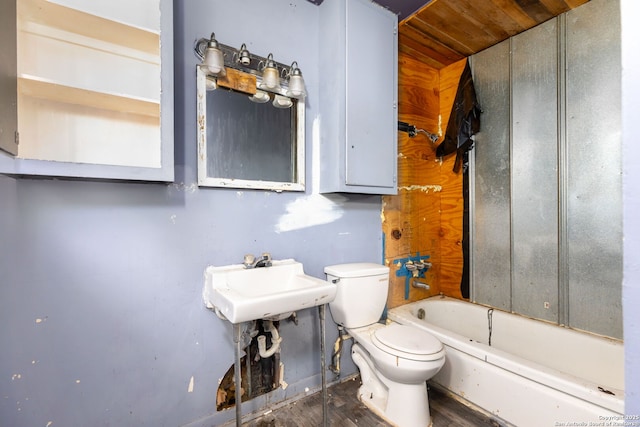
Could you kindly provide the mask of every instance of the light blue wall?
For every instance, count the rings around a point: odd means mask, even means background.
[[[356,261],[380,262],[382,255],[380,196],[320,196],[311,192],[317,187],[314,124],[318,119],[318,8],[305,0],[238,1],[212,0],[175,1],[176,143],[176,182],[170,185],[0,178],[0,425],[5,426],[138,426],[218,425],[233,418],[234,410],[215,413],[217,384],[234,361],[230,326],[204,308],[201,297],[202,277],[205,266],[239,263],[246,252],[270,251],[275,259],[295,258],[303,262],[307,273],[322,278],[324,265]],[[278,62],[298,61],[307,83],[307,180],[309,188],[306,194],[196,188],[196,114],[194,41],[213,32],[225,44],[237,46],[244,42],[254,53],[265,56],[271,51]],[[280,331],[284,339],[281,353],[287,386],[242,406],[245,413],[318,387],[320,381],[318,323],[315,309],[299,312],[300,325],[284,322]],[[338,334],[328,314],[327,352]],[[345,375],[356,371],[346,349],[342,367]],[[193,392],[188,390],[193,376]]]
[[[637,130],[638,112],[640,105],[640,57],[637,53],[637,41],[640,37],[640,3],[635,0],[621,0],[622,57],[622,120],[623,160],[623,247],[624,253],[623,300],[625,353],[625,411],[627,415],[640,416],[640,325],[638,313],[640,306],[640,222],[638,214],[640,210],[640,138]],[[630,418],[629,424],[638,424],[637,418]]]
[[[218,381],[232,362],[231,329],[201,306],[202,273],[206,265],[237,263],[245,252],[271,251],[277,258],[295,257],[304,262],[308,273],[321,278],[324,264],[359,260],[380,261],[380,197],[357,196],[331,200],[309,195],[210,189],[199,190],[195,185],[195,58],[191,52],[193,40],[214,31],[224,44],[246,44],[260,54],[272,49],[278,61],[299,60],[309,89],[306,131],[310,136],[317,116],[318,79],[315,52],[320,39],[317,29],[317,8],[305,0],[235,1],[176,1],[176,154],[176,185],[52,181],[0,178],[0,426],[26,426],[133,425],[138,426],[217,425],[234,417],[230,412],[215,415],[215,393]],[[624,184],[624,235],[625,267],[623,295],[626,360],[626,413],[640,414],[640,326],[636,318],[640,300],[640,228],[637,213],[640,208],[640,147],[635,125],[638,107],[640,66],[633,42],[639,38],[640,8],[635,0],[621,0],[623,37],[623,136],[625,155]],[[315,313],[301,312],[299,326],[283,324],[283,358],[288,389],[272,393],[274,403],[320,383]],[[345,374],[355,371],[348,357],[342,358]],[[285,230],[334,218],[329,223],[289,231]],[[262,20],[246,10],[259,10],[267,16]],[[335,338],[329,315],[328,343]],[[307,142],[309,162],[315,138]],[[190,377],[194,376],[194,390],[188,393]],[[312,178],[315,169],[311,163],[307,180]],[[262,27],[271,22],[269,35]],[[245,16],[249,23],[240,22],[238,16]],[[266,407],[265,399],[254,399]]]

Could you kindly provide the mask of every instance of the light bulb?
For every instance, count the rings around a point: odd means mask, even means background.
[[[206,48],[203,62],[209,71],[210,74],[216,76],[221,75],[225,75],[226,71],[224,67],[224,57],[222,52],[219,47],[218,43],[215,38],[215,34],[213,32]]]
[[[262,82],[259,87],[271,90],[276,90],[280,88],[279,73],[277,66],[275,62],[271,53],[267,56],[267,61],[263,70]]]
[[[251,96],[249,96],[249,98],[252,102],[259,103],[265,103],[269,101],[270,97],[268,93],[264,91],[260,90],[257,90],[255,94]]]
[[[289,85],[286,94],[293,97],[302,97],[306,96],[305,86],[301,71],[297,66],[297,62],[295,60],[291,66],[289,74]]]
[[[289,98],[281,95],[276,94],[273,103],[274,107],[279,108],[289,108],[293,105],[293,101]]]
[[[207,91],[211,91],[217,89],[217,82],[215,78],[211,76],[206,76],[206,89]]]
[[[304,85],[304,81],[301,75],[294,75],[290,77],[287,95],[297,97],[302,97],[306,95],[306,93]]]
[[[246,66],[250,65],[251,60],[249,51],[247,49],[245,44],[243,43],[241,47],[238,55],[239,59],[238,60],[241,64]]]

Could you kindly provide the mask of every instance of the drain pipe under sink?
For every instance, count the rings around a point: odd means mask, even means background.
[[[280,344],[282,340],[278,333],[277,329],[270,320],[264,320],[265,329],[264,327],[265,332],[271,333],[272,339],[272,343],[271,347],[267,351],[266,346],[266,335],[261,335],[257,337],[259,354],[261,358],[266,358],[270,357],[274,354],[280,350]]]

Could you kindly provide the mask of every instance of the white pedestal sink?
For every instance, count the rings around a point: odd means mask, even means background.
[[[301,263],[291,259],[272,261],[272,265],[268,267],[252,268],[248,269],[242,264],[223,266],[210,266],[206,268],[203,298],[207,307],[215,309],[217,314],[222,316],[233,324],[259,319],[276,319],[280,316],[299,310],[323,305],[334,300],[337,288],[335,284],[305,274]]]
[[[327,397],[325,371],[325,304],[334,301],[337,289],[336,284],[304,274],[303,265],[293,259],[271,261],[271,266],[256,268],[246,268],[244,264],[221,266],[210,266],[206,268],[203,298],[207,307],[215,310],[218,315],[232,323],[234,332],[235,355],[234,376],[236,384],[241,384],[241,363],[243,323],[259,319],[281,319],[293,311],[319,306],[321,345],[321,363],[323,402],[323,419],[327,424],[326,407]],[[241,399],[236,400],[236,426],[242,425]]]

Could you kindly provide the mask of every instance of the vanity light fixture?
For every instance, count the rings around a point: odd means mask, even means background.
[[[289,108],[293,105],[293,101],[288,97],[282,95],[276,94],[273,101],[273,106],[277,108]]]
[[[266,58],[250,53],[244,42],[238,49],[220,43],[215,39],[215,34],[211,32],[211,37],[198,39],[194,46],[194,52],[201,62],[200,66],[207,73],[207,90],[213,90],[217,88],[217,78],[226,76],[226,68],[231,68],[257,76],[257,93],[248,97],[253,101],[259,103],[265,103],[273,99],[273,105],[279,108],[290,108],[293,104],[293,99],[302,100],[306,95],[305,83],[297,61],[293,61],[289,67],[274,60],[273,54],[269,53]]]
[[[302,97],[306,96],[306,92],[305,87],[304,80],[301,72],[296,61],[294,61],[291,66],[288,72],[289,82],[288,88],[287,93],[286,91],[287,96],[298,97]]]
[[[217,89],[217,82],[214,76],[206,76],[206,89],[207,91],[211,91]]]
[[[208,69],[210,74],[214,76],[224,76],[226,73],[224,61],[224,56],[222,50],[220,49],[214,33],[212,33],[210,39],[208,40],[206,49],[204,53],[203,63]]]
[[[258,89],[257,89],[255,94],[249,97],[250,100],[256,103],[265,103],[269,101],[270,99],[270,95],[266,92],[262,90]]]
[[[243,43],[240,48],[240,50],[237,55],[238,57],[237,61],[241,64],[245,66],[246,66],[250,65],[251,61],[250,53],[247,49],[245,44]]]
[[[280,82],[279,73],[276,62],[273,59],[272,53],[269,54],[262,70],[263,79],[259,86],[261,88],[265,89],[276,90],[280,89]]]

